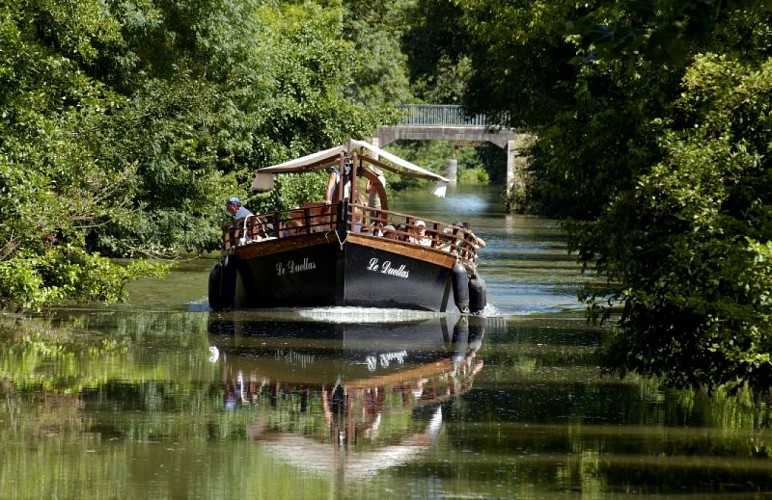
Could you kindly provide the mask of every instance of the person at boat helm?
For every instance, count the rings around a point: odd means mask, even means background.
[[[330,204],[338,201],[337,198],[338,191],[342,176],[338,167],[331,167],[325,194],[325,203]],[[350,196],[351,190],[351,182],[348,177],[351,173],[351,164],[345,164],[345,172],[347,179],[344,187],[343,198],[347,200]]]
[[[249,216],[253,215],[251,211],[241,205],[240,199],[234,196],[229,198],[226,202],[226,209],[232,216],[234,220],[243,219]]]

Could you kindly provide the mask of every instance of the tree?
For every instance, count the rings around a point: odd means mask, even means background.
[[[0,249],[0,307],[36,308],[72,301],[120,299],[125,281],[156,269],[139,260],[123,267],[103,256],[175,256],[184,250],[205,251],[219,247],[220,225],[226,217],[222,200],[235,193],[257,206],[270,203],[277,209],[297,204],[300,198],[322,197],[322,179],[281,180],[279,192],[266,196],[244,196],[256,168],[371,133],[380,120],[394,111],[361,105],[378,101],[375,82],[354,102],[351,91],[359,85],[356,75],[363,62],[350,39],[346,39],[342,5],[275,3],[246,0],[160,1],[107,3],[95,1],[8,0],[0,8],[0,208],[0,236],[5,243]]]
[[[659,376],[673,385],[692,388],[748,385],[758,397],[771,387],[769,360],[770,232],[769,107],[770,11],[758,2],[683,0],[672,2],[569,2],[460,0],[474,73],[465,99],[470,109],[498,116],[509,125],[526,127],[540,136],[533,153],[531,202],[539,202],[543,211],[563,218],[569,231],[570,243],[584,265],[608,277],[611,289],[610,304],[623,306],[620,328],[607,347],[606,366],[611,370]],[[606,317],[613,310],[600,299],[610,299],[601,292],[586,291],[592,317]]]
[[[408,77],[407,58],[400,48],[400,41],[406,28],[410,25],[406,10],[415,0],[405,0],[382,2],[371,0],[343,1],[345,21],[341,33],[344,39],[351,42],[356,55],[354,62],[348,66],[353,78],[345,92],[352,101],[368,106],[381,109],[414,101]]]
[[[117,118],[124,145],[123,152],[139,164],[133,215],[94,233],[95,247],[114,255],[149,253],[172,256],[181,249],[204,251],[219,248],[220,224],[226,219],[222,200],[237,193],[253,209],[294,207],[317,184],[316,199],[322,198],[323,180],[289,179],[277,183],[278,189],[269,196],[251,196],[248,191],[254,169],[339,143],[349,136],[362,136],[377,123],[377,110],[350,103],[345,94],[354,81],[348,64],[356,65],[358,58],[351,43],[344,40],[342,8],[324,8],[314,3],[287,5],[215,0],[191,5],[185,2],[156,3],[142,18],[154,23],[131,23],[136,15],[118,11],[128,53],[138,69],[118,87],[132,89],[129,103]],[[148,38],[164,46],[165,56],[151,55],[146,46]]]
[[[417,98],[433,104],[458,104],[467,89],[467,84],[471,74],[470,61],[465,55],[467,43],[465,31],[460,26],[462,11],[454,1],[418,0],[406,8],[407,28],[402,38],[403,52],[407,55],[411,86]]]
[[[56,3],[18,1],[5,2],[0,10],[0,129],[0,260],[0,308],[38,308],[71,300],[85,301],[98,300],[114,301],[122,298],[125,282],[155,269],[141,260],[126,267],[85,250],[85,237],[89,229],[126,215],[132,194],[129,181],[137,166],[125,160],[103,166],[100,146],[107,115],[123,103],[122,98],[86,76],[74,60],[92,60],[94,55],[92,43],[109,42],[117,36],[115,25],[100,16],[104,9],[100,3],[79,3],[66,8]],[[52,30],[49,23],[57,23],[60,29]]]
[[[593,249],[593,255],[604,256],[600,268],[616,284],[614,297],[624,304],[620,330],[606,347],[606,364],[613,369],[660,376],[672,385],[691,388],[726,386],[734,391],[747,384],[759,398],[772,387],[772,300],[772,187],[772,166],[767,152],[772,141],[772,125],[768,119],[772,110],[772,58],[759,65],[741,63],[723,55],[699,55],[684,76],[683,95],[676,103],[681,119],[693,125],[689,128],[668,128],[662,139],[665,156],[627,195],[616,200],[592,230],[595,235],[615,236],[602,247]]]

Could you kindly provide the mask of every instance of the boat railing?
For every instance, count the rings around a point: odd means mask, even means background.
[[[337,222],[336,206],[322,203],[307,203],[303,207],[289,210],[277,211],[272,213],[251,215],[243,219],[228,222],[223,225],[223,238],[221,250],[227,252],[238,246],[269,240],[314,233],[326,232],[334,229]]]
[[[349,231],[362,234],[388,238],[420,246],[427,247],[455,254],[464,259],[471,261],[476,261],[478,248],[477,238],[472,231],[460,226],[403,213],[387,210],[383,210],[359,204],[348,204]]]
[[[431,248],[456,255],[463,259],[474,262],[477,258],[478,240],[474,233],[464,227],[393,211],[380,209],[361,204],[347,203],[345,227],[347,231],[367,236],[391,239],[418,246]],[[334,231],[338,224],[338,204],[306,203],[303,207],[266,214],[251,215],[246,218],[228,222],[223,225],[222,253],[227,253],[239,246],[253,244],[269,240],[278,240]]]

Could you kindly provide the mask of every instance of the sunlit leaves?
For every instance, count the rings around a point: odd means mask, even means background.
[[[609,277],[611,290],[598,296],[588,291],[590,316],[604,317],[618,305],[623,306],[622,328],[607,347],[606,365],[621,373],[635,372],[657,376],[676,386],[738,389],[746,383],[756,395],[766,393],[772,384],[768,337],[770,278],[764,263],[765,246],[772,238],[772,176],[769,163],[771,136],[770,10],[757,2],[684,0],[643,2],[637,0],[576,2],[457,0],[469,38],[474,72],[466,102],[476,110],[508,113],[524,126],[536,130],[539,140],[532,152],[530,203],[554,215],[570,218],[571,247],[585,266]]]
[[[175,255],[182,251],[204,251],[219,248],[220,224],[226,217],[222,200],[236,193],[248,202],[247,187],[256,168],[338,143],[349,137],[366,138],[389,113],[351,101],[382,105],[388,82],[372,81],[361,94],[351,91],[361,85],[365,59],[347,32],[343,4],[278,3],[243,0],[170,1],[132,0],[127,2],[11,0],[0,7],[0,229],[0,260],[9,279],[0,291],[4,306],[36,308],[69,300],[113,300],[121,298],[123,282],[139,273],[120,273],[93,251],[114,256]],[[277,207],[321,196],[322,185],[307,180],[285,183],[286,194],[272,194]],[[78,262],[92,274],[72,274],[68,261],[79,252],[85,252]],[[388,71],[399,73],[399,64]]]
[[[97,301],[109,303],[117,302],[126,298],[124,288],[126,282],[147,274],[161,275],[167,268],[140,260],[121,266],[104,257],[88,253],[79,248],[70,244],[51,248],[44,253],[35,255],[22,253],[14,259],[0,263],[0,305],[4,308],[14,307],[35,310],[45,307],[66,304],[76,301],[84,303]]]
[[[622,324],[625,328],[609,347],[607,363],[621,369],[660,376],[676,386],[713,387],[724,385],[737,389],[746,384],[758,394],[766,392],[772,383],[769,342],[772,280],[769,259],[771,190],[769,186],[770,166],[767,153],[772,131],[768,117],[771,111],[772,81],[769,77],[769,62],[758,67],[710,54],[698,57],[684,77],[683,96],[676,102],[683,112],[673,123],[691,122],[692,126],[669,131],[663,141],[665,160],[640,179],[632,197],[618,199],[596,226],[597,234],[617,233],[614,243],[598,253],[607,255],[606,274],[629,287],[625,295]]]

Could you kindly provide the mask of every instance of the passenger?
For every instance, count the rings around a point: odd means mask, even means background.
[[[475,245],[477,249],[487,246],[485,240],[475,235],[474,234],[475,240]],[[473,234],[472,232],[471,225],[467,222],[462,222],[462,227],[468,231]]]
[[[397,240],[399,239],[399,236],[394,225],[389,224],[383,227],[383,236],[388,239],[392,239]]]
[[[410,229],[410,233],[409,242],[420,245],[425,246],[431,246],[432,240],[426,236],[426,226],[425,222],[421,220],[417,220],[414,224]]]
[[[362,217],[361,212],[357,211],[352,214],[352,232],[359,233],[363,232]]]
[[[229,198],[226,203],[226,209],[232,216],[234,220],[243,219],[249,216],[253,215],[251,211],[241,205],[240,199],[234,196]]]
[[[227,199],[226,204],[226,210],[232,217],[234,221],[231,225],[226,240],[226,248],[231,246],[242,245],[246,243],[251,239],[247,236],[246,218],[254,215],[247,208],[243,207],[238,197],[233,196]],[[245,224],[240,223],[235,221],[243,221]]]
[[[401,241],[407,241],[409,240],[409,236],[407,232],[407,229],[406,224],[399,224],[395,226],[396,235],[396,239],[400,240]]]
[[[300,221],[296,219],[292,219],[286,223],[285,230],[283,234],[284,237],[297,235],[301,233],[301,229],[302,225]]]
[[[462,242],[464,238],[463,223],[459,221],[457,221],[452,224],[452,234],[451,251],[456,254],[461,255],[462,251]]]
[[[443,251],[450,252],[454,250],[456,242],[454,236],[455,227],[454,229],[447,227],[442,230],[442,235],[440,235],[440,239],[441,243],[438,248]]]
[[[374,236],[383,236],[383,224],[379,221],[373,221],[369,226],[369,227],[368,231]]]
[[[337,191],[337,186],[339,182],[339,171],[337,167],[332,167],[330,173],[326,189],[325,200],[325,204],[331,204],[334,197]]]
[[[380,196],[377,189],[376,189],[372,180],[368,178],[366,188],[366,192],[368,196],[368,206],[375,209],[380,210],[381,208],[381,201]],[[375,173],[376,173],[377,180],[385,190],[386,180],[384,175],[379,169]]]
[[[341,180],[341,175],[338,167],[332,167],[331,170],[326,189],[325,200],[326,204],[330,204],[337,201],[338,188]],[[350,179],[348,179],[344,187],[343,199],[348,199],[350,196],[350,190],[351,186]],[[350,174],[351,166],[347,163],[345,166],[345,171],[347,178]]]
[[[268,222],[269,223],[262,224],[263,238],[264,239],[273,239],[277,238],[277,233],[274,229],[274,225],[272,223]]]

